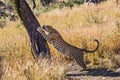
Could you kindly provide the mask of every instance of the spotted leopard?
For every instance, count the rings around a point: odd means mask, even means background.
[[[63,53],[65,56],[75,59],[76,63],[80,66],[83,67],[83,70],[86,70],[86,66],[84,62],[84,55],[85,51],[87,53],[92,53],[96,51],[98,49],[99,45],[99,41],[97,39],[93,40],[97,42],[97,47],[93,50],[81,49],[74,46],[66,42],[62,37],[58,31],[51,26],[45,26],[45,24],[42,28],[40,27],[37,28],[37,30],[40,34],[41,33],[42,36],[51,44],[61,53]]]

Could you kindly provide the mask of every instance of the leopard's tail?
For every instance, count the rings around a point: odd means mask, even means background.
[[[91,53],[95,52],[99,47],[99,41],[96,39],[94,39],[94,40],[97,44],[96,48],[93,50],[91,50],[83,49],[84,52]]]

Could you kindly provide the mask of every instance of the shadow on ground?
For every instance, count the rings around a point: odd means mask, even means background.
[[[89,69],[85,71],[77,71],[71,72],[73,71],[66,73],[66,76],[70,77],[68,76],[74,76],[72,77],[77,76],[98,76],[111,77],[120,77],[120,73],[114,72],[110,70],[103,68],[99,69]]]

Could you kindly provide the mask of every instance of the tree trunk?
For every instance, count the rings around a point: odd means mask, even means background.
[[[23,22],[24,25],[27,31],[31,42],[32,52],[34,57],[37,58],[40,56],[40,57],[45,58],[50,58],[50,54],[48,46],[45,40],[42,36],[40,36],[42,35],[37,32],[37,28],[40,26],[39,22],[38,22],[30,8],[25,0],[14,0],[17,11],[19,15],[19,16]]]

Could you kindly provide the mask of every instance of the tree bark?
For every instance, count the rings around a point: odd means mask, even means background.
[[[36,18],[35,17],[32,11],[25,0],[14,0],[17,11],[20,18],[22,20],[25,27],[28,33],[31,43],[32,52],[34,57],[37,58],[40,56],[40,57],[45,58],[50,58],[50,54],[49,49],[47,43],[43,37],[42,36],[42,35],[37,32],[37,28],[41,26],[40,25]]]

